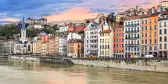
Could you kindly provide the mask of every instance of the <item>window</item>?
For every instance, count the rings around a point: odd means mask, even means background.
[[[164,36],[164,42],[167,42],[167,36]]]
[[[142,24],[144,24],[144,21],[142,19]]]
[[[167,34],[167,29],[164,29],[164,34]]]
[[[138,32],[140,30],[138,26],[137,28]]]
[[[162,34],[162,29],[160,29],[160,34]]]
[[[167,26],[165,21],[164,23],[164,27],[166,27]]]
[[[147,24],[147,20],[145,20],[145,24]]]
[[[160,42],[162,42],[162,37],[160,37]]]
[[[157,40],[155,39],[154,41],[156,45],[157,41]]]
[[[142,40],[142,44],[144,44],[144,40]]]
[[[150,26],[150,30],[152,30],[152,26]]]
[[[165,43],[164,45],[164,49],[167,49],[167,44]]]
[[[144,35],[144,33],[142,33],[142,38]]]
[[[162,23],[160,21],[159,23],[159,27],[162,27]]]
[[[142,27],[142,31],[144,29],[143,25]]]
[[[145,37],[147,37],[147,33],[146,32]]]
[[[157,26],[155,24],[154,29],[157,30]]]
[[[155,38],[156,36],[156,31],[154,34]]]
[[[149,49],[152,50],[152,46],[151,45]]]
[[[160,49],[162,49],[162,44],[160,44]]]
[[[147,26],[145,26],[145,30],[147,30]]]
[[[145,44],[147,44],[147,38],[145,41]]]

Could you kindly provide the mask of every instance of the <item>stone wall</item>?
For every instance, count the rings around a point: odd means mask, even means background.
[[[118,68],[127,69],[138,70],[147,71],[162,72],[168,72],[168,60],[85,60],[77,59],[73,59],[71,60],[75,63],[73,64],[83,65],[90,66],[101,67],[105,67]]]

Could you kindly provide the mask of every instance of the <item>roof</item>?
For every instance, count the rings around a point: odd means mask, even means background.
[[[168,15],[168,11],[166,11],[161,14],[162,15]]]
[[[43,31],[39,34],[46,35],[47,35],[47,33]]]
[[[161,13],[157,13],[150,15],[148,14],[142,15],[141,18],[146,18],[156,16],[157,16]]]
[[[140,19],[141,16],[130,16],[132,17],[127,17],[126,20],[131,20]]]
[[[103,33],[110,33],[111,31],[109,28],[108,30],[104,30]]]

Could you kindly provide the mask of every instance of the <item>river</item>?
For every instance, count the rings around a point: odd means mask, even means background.
[[[164,73],[147,72],[141,71],[126,70],[118,69],[106,68],[92,67],[73,65],[75,66],[64,65],[50,64],[42,63],[30,62],[14,60],[0,59],[0,84],[168,84],[168,74]]]

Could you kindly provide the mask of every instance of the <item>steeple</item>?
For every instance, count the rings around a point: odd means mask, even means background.
[[[22,30],[26,29],[25,28],[24,16],[23,15],[22,24]]]
[[[22,38],[26,39],[26,31],[24,19],[24,15],[22,20],[21,24],[22,22],[21,34],[21,38],[24,39]]]

